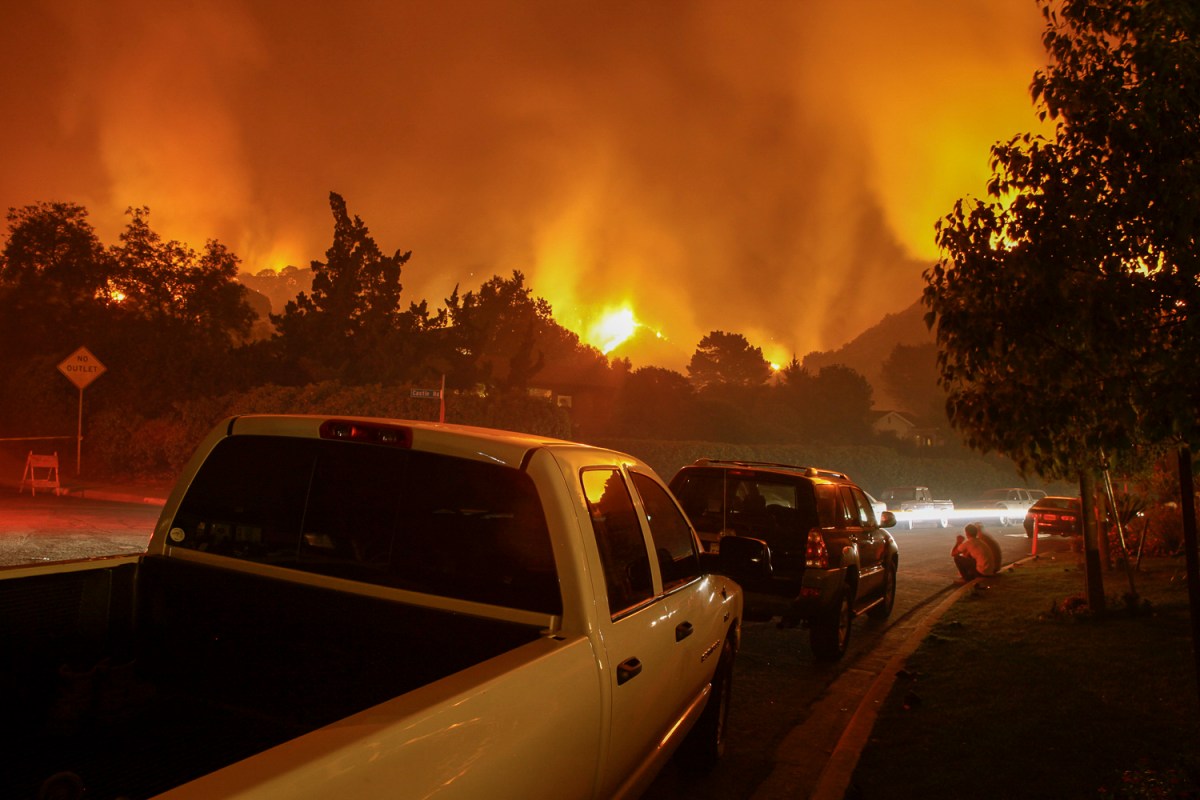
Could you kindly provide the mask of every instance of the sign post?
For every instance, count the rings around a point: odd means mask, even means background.
[[[81,461],[82,421],[83,389],[106,371],[106,367],[85,347],[81,347],[58,365],[58,370],[79,389],[79,401],[77,439],[76,478],[80,474]]]

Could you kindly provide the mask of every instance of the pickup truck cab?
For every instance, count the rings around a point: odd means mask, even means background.
[[[954,510],[954,503],[949,500],[934,499],[932,491],[927,486],[898,486],[885,489],[881,496],[882,501],[896,516],[898,522],[904,522],[910,530],[919,522],[932,522],[943,528],[949,527],[950,512]]]
[[[222,422],[203,442],[167,500],[146,555],[0,570],[0,684],[5,687],[6,748],[0,795],[7,798],[424,798],[636,798],[675,752],[702,768],[720,755],[742,616],[742,592],[734,580],[708,572],[695,534],[669,490],[645,463],[623,453],[547,438],[433,423],[301,416],[244,416]]]
[[[854,618],[863,613],[873,619],[887,619],[894,605],[899,559],[897,543],[886,529],[895,524],[894,514],[886,510],[878,520],[866,493],[845,474],[831,470],[763,462],[702,459],[677,471],[670,484],[708,550],[732,559],[726,571],[736,576],[746,593],[746,618],[781,617],[785,624],[803,623],[809,627],[811,648],[817,660],[839,660],[846,651]],[[754,565],[753,572],[740,571],[748,556]]]

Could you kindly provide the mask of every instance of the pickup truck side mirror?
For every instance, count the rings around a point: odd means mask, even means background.
[[[706,571],[727,576],[741,583],[753,583],[770,579],[773,573],[769,546],[763,540],[740,536],[726,536],[721,538],[718,554],[704,554],[702,563]]]
[[[879,527],[884,528],[895,527],[896,521],[893,511],[886,510],[881,513],[881,518],[879,521]]]

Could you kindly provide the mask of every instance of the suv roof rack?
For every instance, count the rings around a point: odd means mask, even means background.
[[[851,480],[847,474],[842,472],[810,466],[800,466],[774,462],[700,458],[693,463],[697,466],[710,466],[723,465],[749,467],[762,467],[800,473],[808,477],[816,477],[846,480]]]

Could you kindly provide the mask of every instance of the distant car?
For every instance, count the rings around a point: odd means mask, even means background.
[[[954,508],[954,503],[949,500],[938,500],[933,498],[932,490],[925,486],[896,486],[885,489],[881,496],[888,509],[897,514],[897,520],[906,522],[907,526],[911,531],[916,522],[933,522],[945,529],[949,524],[949,514]]]
[[[1037,501],[1046,497],[1046,493],[1042,490],[1019,487],[990,489],[983,494],[977,503],[986,509],[999,509],[999,526],[1006,526],[1022,518]]]
[[[1035,530],[1038,534],[1071,536],[1080,534],[1082,517],[1080,497],[1047,496],[1040,499],[1031,506],[1024,519],[1024,526],[1027,537],[1033,538]]]

